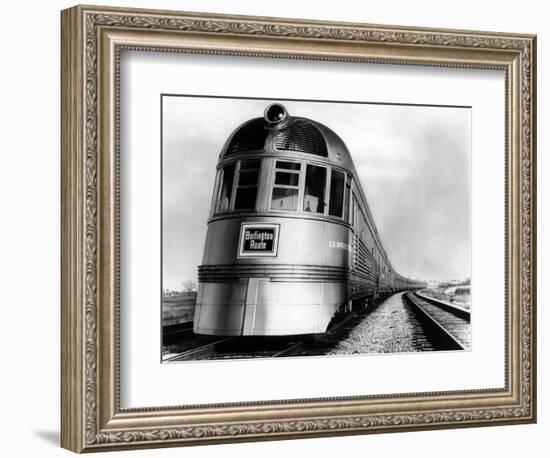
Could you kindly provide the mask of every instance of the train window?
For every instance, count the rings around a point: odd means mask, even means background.
[[[276,161],[275,176],[274,183],[271,206],[271,210],[289,210],[294,211],[297,209],[299,186],[299,181],[301,165],[300,163],[281,161]]]
[[[273,192],[271,206],[271,210],[290,210],[294,211],[297,209],[298,195],[298,189],[294,189],[282,188],[274,187]]]
[[[356,217],[357,209],[357,201],[355,197],[355,195],[352,195],[351,209],[350,220],[351,225],[356,228],[359,226],[355,224],[357,219]]]
[[[260,170],[260,160],[244,160],[240,162],[239,175],[236,192],[234,208],[237,210],[250,209],[254,209],[256,205],[258,179]]]
[[[332,169],[331,176],[330,194],[329,205],[329,215],[340,217],[342,217],[343,209],[345,174],[343,173]]]
[[[224,167],[222,172],[223,176],[222,179],[222,184],[219,197],[218,207],[217,212],[224,212],[229,210],[231,200],[231,196],[233,185],[235,166],[233,163]]]
[[[346,185],[345,197],[345,201],[344,205],[345,211],[344,219],[348,221],[350,220],[349,213],[350,208],[351,204],[350,199],[350,193],[351,187],[350,182],[350,178],[348,175],[348,179]]]
[[[258,170],[242,170],[242,168],[239,174],[239,186],[251,185],[255,185],[257,184],[258,176]]]
[[[276,168],[279,169],[286,169],[299,171],[301,168],[301,164],[296,162],[276,161]]]
[[[299,175],[298,173],[294,173],[284,172],[277,171],[275,177],[275,185],[279,185],[298,186],[299,179]]]
[[[304,201],[303,203],[304,211],[324,214],[326,205],[325,200],[326,179],[327,173],[326,168],[312,165],[307,165],[305,184]]]

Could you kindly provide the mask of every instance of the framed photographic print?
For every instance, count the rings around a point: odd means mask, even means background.
[[[62,11],[62,446],[77,452],[532,422],[536,420],[535,89],[536,38],[528,35],[83,6]]]

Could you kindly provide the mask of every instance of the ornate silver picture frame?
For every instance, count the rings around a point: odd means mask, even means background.
[[[61,12],[62,114],[62,249],[61,358],[62,364],[61,447],[81,452],[354,434],[526,423],[536,422],[536,36],[530,35],[345,23],[86,6],[76,6]],[[476,389],[380,393],[343,391],[337,395],[270,398],[244,402],[209,402],[127,407],[122,401],[125,385],[120,367],[125,367],[121,347],[121,243],[121,174],[125,165],[121,158],[121,126],[127,113],[121,110],[121,93],[125,91],[120,61],[125,52],[149,54],[242,57],[253,59],[280,59],[286,66],[298,61],[421,68],[440,68],[503,72],[504,79],[501,151],[504,166],[491,171],[502,178],[501,200],[504,210],[502,258],[503,302],[498,304],[503,313],[503,359],[499,367],[504,383],[502,387],[482,386]],[[176,368],[185,371],[183,363]]]

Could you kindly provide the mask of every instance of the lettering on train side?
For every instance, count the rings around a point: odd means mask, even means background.
[[[346,250],[352,252],[352,248],[351,245],[346,242],[342,241],[338,241],[330,240],[329,243],[329,248],[340,249]]]

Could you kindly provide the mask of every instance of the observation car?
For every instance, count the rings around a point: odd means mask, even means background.
[[[310,119],[290,115],[282,104],[275,103],[267,106],[263,116],[248,120],[235,130],[224,145],[219,158],[202,263],[199,267],[199,283],[194,319],[194,332],[198,334],[225,335],[282,335],[324,333],[333,318],[349,311],[354,307],[366,305],[379,295],[425,287],[423,283],[400,276],[392,268],[378,234],[350,154],[343,140],[325,125]]]

